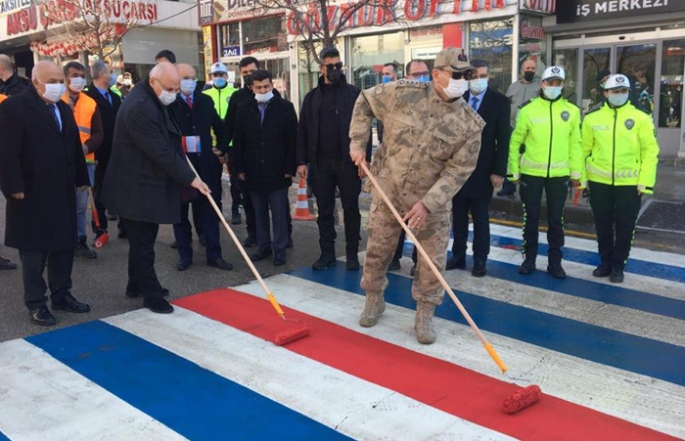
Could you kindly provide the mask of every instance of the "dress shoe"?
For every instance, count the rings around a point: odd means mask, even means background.
[[[90,312],[91,309],[89,305],[78,301],[69,293],[58,296],[52,297],[52,306],[53,310],[63,310],[68,312],[77,313],[85,313]]]
[[[274,253],[273,264],[275,266],[281,266],[285,265],[286,261],[286,254],[285,250],[279,250]]]
[[[623,268],[616,267],[612,267],[610,277],[610,282],[613,283],[622,283],[624,280],[624,273]]]
[[[75,257],[83,258],[88,260],[97,258],[97,253],[93,250],[90,249],[86,243],[86,238],[80,239],[75,248],[75,252],[74,253]]]
[[[166,314],[172,313],[174,310],[173,306],[166,301],[163,297],[152,296],[144,297],[144,307],[155,313]]]
[[[231,224],[234,225],[240,225],[242,222],[242,218],[241,214],[239,210],[234,210],[232,213],[232,217]]]
[[[190,260],[180,260],[176,265],[176,270],[179,271],[184,271],[188,270],[191,265],[192,265],[192,261]]]
[[[178,246],[177,241],[174,240],[170,245],[170,248],[173,249],[178,249]]]
[[[294,244],[293,245],[293,240],[291,236],[288,237],[288,241],[286,247],[287,248],[293,248]]]
[[[272,256],[273,252],[271,248],[266,248],[261,250],[260,250],[250,256],[250,259],[254,262],[260,261]]]
[[[401,264],[399,259],[393,259],[389,265],[388,270],[389,271],[396,271],[401,269]]]
[[[525,259],[523,263],[520,266],[518,272],[523,275],[530,275],[535,271],[536,267],[535,260],[531,259]]]
[[[562,266],[560,262],[554,262],[556,263],[552,263],[548,264],[547,270],[549,274],[553,277],[557,279],[565,279],[566,277],[566,273]]]
[[[198,236],[199,242],[201,246],[206,247],[207,244],[206,241],[204,233],[201,233],[197,232]]]
[[[207,261],[207,265],[211,267],[223,270],[229,271],[233,269],[233,265],[225,261],[221,258],[219,258],[213,261]]]
[[[0,257],[0,270],[15,270],[19,267],[8,259],[7,259]]]
[[[127,289],[125,295],[130,298],[136,298],[140,297],[140,291],[130,290]],[[170,293],[168,289],[162,287],[161,294],[164,298],[165,297],[169,296]]]
[[[474,261],[474,266],[471,273],[473,277],[482,277],[486,276],[487,272],[486,267],[486,262],[484,261]]]
[[[415,262],[410,270],[410,274],[413,278],[415,276],[416,272],[417,265]]]
[[[258,244],[257,243],[256,239],[251,236],[248,236],[243,243],[243,247],[245,248],[249,248],[254,246]]]
[[[30,318],[33,323],[42,326],[54,326],[56,323],[56,319],[45,305],[41,307],[29,311]]]
[[[601,278],[610,276],[612,269],[610,265],[608,264],[603,263],[597,267],[592,273],[594,277]]]
[[[453,255],[453,256],[449,258],[446,264],[446,270],[461,269],[463,269],[462,270],[466,268],[466,261],[465,257],[457,257]]]
[[[320,258],[311,265],[314,270],[323,270],[335,266],[337,262],[335,256],[332,254],[321,254]]]
[[[356,271],[360,269],[360,262],[359,262],[357,253],[353,253],[353,254],[348,255],[346,261],[346,269],[352,271]]]

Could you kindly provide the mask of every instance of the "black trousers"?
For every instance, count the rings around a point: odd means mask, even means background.
[[[198,199],[192,202],[181,203],[181,223],[173,225],[174,236],[177,243],[179,258],[182,261],[192,262],[193,258],[192,237],[192,227],[188,218],[189,209],[191,204],[196,230],[199,226],[204,234],[206,242],[206,255],[207,261],[215,261],[222,257],[221,253],[219,227],[219,221],[216,214],[205,196],[200,195]]]
[[[254,207],[250,196],[250,192],[246,182],[244,181],[240,181],[239,186],[242,196],[242,201],[243,209],[245,216],[245,220],[248,236],[256,239],[257,235],[256,230],[256,223]],[[231,181],[231,189],[233,189],[233,181]]]
[[[231,175],[230,180],[230,190],[232,201],[232,212],[236,213],[241,205],[244,207],[244,194],[241,189],[242,185],[242,181],[236,176],[235,177]]]
[[[98,164],[95,169],[94,176],[94,184],[93,197],[96,209],[97,208],[99,220],[102,230],[107,231],[108,229],[108,220],[106,214],[106,208],[101,201],[102,189],[107,168]],[[93,233],[97,233],[97,229],[93,220],[92,222],[92,227]]]
[[[336,186],[339,190],[341,202],[343,207],[346,244],[346,252],[350,254],[358,252],[360,239],[361,216],[359,209],[359,196],[361,192],[361,180],[358,175],[358,168],[351,162],[342,162],[342,160],[321,159],[316,166],[312,166],[312,189],[317,201],[318,213],[317,221],[320,235],[319,241],[322,254],[335,254],[335,244],[336,236],[334,216],[335,204],[335,194]]]
[[[593,182],[589,182],[590,194],[590,202],[594,217],[599,251],[603,264],[607,264],[613,267],[624,268],[630,253],[636,222],[641,205],[641,197],[638,193],[636,186],[615,186]]]
[[[400,260],[402,256],[403,252],[404,243],[406,239],[406,234],[404,230],[402,230],[400,234],[399,240],[398,243],[393,260]],[[417,263],[417,250],[415,247],[412,254],[412,259],[414,263]]]
[[[289,204],[288,195],[288,188],[286,188],[270,192],[251,192],[251,197],[254,207],[257,225],[257,240],[260,251],[265,251],[271,248],[276,252],[285,250],[289,240],[288,223]],[[270,231],[272,226],[273,228],[273,242]]]
[[[466,254],[468,237],[469,213],[470,212],[473,220],[474,228],[473,253],[474,261],[479,262],[486,262],[490,249],[489,211],[488,210],[490,199],[482,198],[473,198],[456,195],[453,199],[452,223],[453,235],[453,240],[452,251],[454,256],[458,258],[465,258]]]
[[[154,266],[155,262],[155,253],[154,246],[157,236],[159,228],[159,224],[144,222],[121,218],[122,223],[128,236],[129,247],[128,264],[128,282],[127,291],[136,293],[146,297],[157,297],[162,296],[162,287],[157,277]]]
[[[22,275],[24,287],[24,300],[28,309],[36,309],[46,305],[46,292],[49,287],[52,300],[69,293],[73,283],[71,278],[74,256],[74,249],[67,250],[46,252],[18,250],[22,266]],[[44,280],[43,275],[46,265],[48,270],[48,284]]]
[[[549,247],[548,257],[549,261],[559,263],[562,259],[562,248],[564,244],[564,222],[563,218],[565,202],[567,195],[569,177],[558,177],[552,178],[536,177],[528,175],[521,175],[520,184],[520,193],[524,211],[523,246],[526,259],[536,259],[538,252],[538,231],[543,190],[546,194],[548,231],[547,235]]]

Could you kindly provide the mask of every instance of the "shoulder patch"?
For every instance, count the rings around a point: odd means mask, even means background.
[[[518,108],[521,109],[531,103],[536,99],[534,98],[532,98],[530,99],[524,103],[519,106]]]
[[[376,87],[374,91],[374,95],[379,95],[383,93],[384,86],[385,85],[381,84],[377,86]]]

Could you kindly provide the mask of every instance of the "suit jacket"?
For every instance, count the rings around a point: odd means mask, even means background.
[[[217,202],[221,201],[221,194],[222,190],[221,177],[223,168],[217,157],[212,151],[213,142],[212,132],[216,140],[216,147],[226,154],[228,146],[228,139],[223,122],[216,111],[212,99],[196,87],[193,97],[193,105],[192,109],[187,105],[184,95],[179,95],[176,101],[168,107],[171,116],[177,122],[183,136],[200,136],[201,154],[188,154],[203,181],[210,187],[213,196]]]
[[[53,115],[34,87],[30,87],[23,92],[6,99],[0,107],[0,177],[2,190],[7,199],[7,209],[5,242],[7,246],[29,251],[55,251],[73,249],[77,241],[76,232],[76,204],[75,193],[76,187],[90,185],[78,130],[71,108],[61,100],[56,104],[61,116],[62,126],[61,132]],[[17,200],[11,196],[17,193],[24,193],[25,199]]]
[[[476,168],[466,183],[459,192],[457,196],[476,198],[492,198],[493,189],[489,176],[493,174],[506,177],[510,137],[511,136],[509,100],[502,94],[488,88],[477,112],[487,124],[482,132],[481,147]],[[470,104],[471,95],[468,91],[463,97]]]
[[[117,116],[111,157],[105,177],[102,194],[102,202],[109,209],[126,219],[157,224],[172,224],[180,222],[180,186],[189,186],[195,177],[186,160],[181,147],[181,130],[169,116],[168,109],[162,105],[148,81],[143,81],[133,88],[122,105]]]
[[[296,175],[297,117],[293,106],[290,102],[278,97],[274,97],[269,102],[266,108],[263,122],[261,122],[261,116],[256,99],[247,100],[241,103],[238,107],[233,143],[234,155],[234,174],[245,173],[246,181],[250,191],[261,192],[270,192],[289,187],[292,183],[292,178],[285,178],[285,174]]]
[[[100,115],[104,131],[104,139],[99,149],[95,152],[95,156],[99,169],[105,170],[109,162],[111,156],[116,117],[122,103],[121,99],[117,94],[109,92],[112,99],[112,105],[99,91],[92,82],[84,92],[96,101]]]

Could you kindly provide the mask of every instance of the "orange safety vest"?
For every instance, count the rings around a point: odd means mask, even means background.
[[[81,92],[74,108],[74,116],[79,132],[81,143],[84,144],[91,136],[91,131],[92,119],[97,108],[97,103],[89,96]],[[86,163],[89,164],[93,164],[95,160],[94,151],[85,155]],[[66,91],[62,98],[63,102],[70,104],[70,100],[67,92]]]

